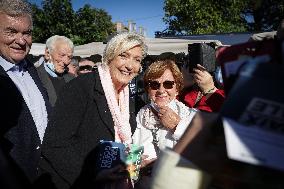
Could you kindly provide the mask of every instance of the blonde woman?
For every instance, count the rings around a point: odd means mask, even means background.
[[[102,63],[97,64],[97,68],[93,72],[84,74],[80,76],[68,83],[60,95],[54,110],[54,116],[50,123],[50,128],[46,132],[43,147],[43,159],[41,163],[43,171],[52,174],[52,178],[57,187],[61,189],[68,188],[75,184],[79,188],[85,188],[94,185],[100,189],[112,183],[118,182],[126,178],[124,167],[119,166],[99,173],[95,171],[97,155],[96,148],[100,140],[105,140],[126,143],[132,143],[131,135],[136,126],[134,111],[130,110],[129,90],[128,84],[139,72],[142,60],[146,54],[147,49],[143,37],[134,33],[121,33],[114,36],[108,43],[104,51]]]

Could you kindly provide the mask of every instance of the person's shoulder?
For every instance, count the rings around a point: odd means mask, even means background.
[[[187,106],[182,102],[176,99],[174,99],[174,101],[178,107],[186,108]]]
[[[39,75],[46,74],[47,74],[47,72],[44,67],[44,63],[40,64],[42,65],[37,66],[37,67],[33,65],[33,66]]]
[[[141,108],[140,109],[137,114],[138,117],[143,115],[145,111],[148,111],[146,110],[150,109],[150,104],[147,104],[145,105]]]
[[[92,72],[84,74],[78,76],[75,78],[71,80],[67,83],[66,84],[67,87],[84,88],[88,89],[95,85],[96,82],[98,78],[98,75],[96,73]]]
[[[196,112],[197,110],[198,109],[188,107],[187,105],[180,101],[176,99],[175,98],[175,102],[177,106],[180,110],[185,111],[191,113],[192,112]]]

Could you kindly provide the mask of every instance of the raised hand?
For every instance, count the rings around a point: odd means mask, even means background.
[[[165,127],[171,130],[172,131],[174,131],[176,127],[180,121],[181,120],[178,114],[177,114],[170,108],[166,106],[162,106],[164,107],[160,107],[159,114],[158,114],[160,121],[164,127]]]
[[[217,88],[215,87],[214,83],[213,78],[209,72],[207,72],[205,68],[199,64],[197,64],[197,68],[195,68],[193,69],[194,73],[193,77],[196,83],[199,87],[202,93],[204,94],[211,93],[215,92]]]

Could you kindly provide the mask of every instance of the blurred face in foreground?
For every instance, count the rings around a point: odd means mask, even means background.
[[[174,98],[175,99],[178,92],[173,74],[172,73],[169,69],[165,70],[165,71],[162,76],[156,79],[149,82],[148,93],[150,98],[154,103],[160,107],[164,106],[171,102]]]
[[[26,15],[14,17],[12,17],[4,13],[0,13],[0,54],[3,58],[12,63],[16,64],[23,60],[29,52],[32,44],[32,22],[30,16]]]
[[[122,88],[130,82],[138,73],[140,69],[143,55],[142,54],[142,49],[140,46],[136,46],[132,48],[124,52],[123,52],[110,61],[109,65],[110,73],[115,89],[119,91]]]

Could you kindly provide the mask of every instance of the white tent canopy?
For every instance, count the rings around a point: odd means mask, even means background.
[[[220,41],[214,40],[196,40],[178,39],[174,39],[152,38],[146,38],[146,43],[148,46],[148,54],[151,55],[158,55],[162,53],[167,52],[179,53],[183,52],[187,54],[188,48],[188,44],[206,42],[215,42],[220,43]],[[74,56],[76,56],[87,57],[95,54],[99,54],[102,55],[106,44],[102,42],[93,42],[91,43],[78,46],[75,46],[74,52]],[[30,53],[30,54],[38,56],[39,55],[43,55],[44,53],[45,48],[45,44],[33,43]]]

